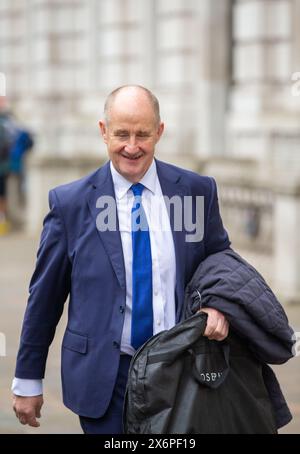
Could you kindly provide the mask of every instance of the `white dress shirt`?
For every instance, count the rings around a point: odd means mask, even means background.
[[[168,214],[157,174],[155,160],[140,181],[145,187],[142,194],[142,202],[149,226],[152,259],[153,307],[153,334],[169,329],[175,325],[175,300],[176,268],[174,243]],[[134,199],[134,195],[130,189],[132,183],[119,174],[110,161],[110,167],[114,186],[119,224],[125,266],[126,286],[126,308],[121,343],[121,352],[132,355],[135,351],[131,344],[132,284],[132,248],[131,225],[131,211]],[[12,390],[16,395],[31,396],[42,394],[42,380],[23,379],[13,378]]]

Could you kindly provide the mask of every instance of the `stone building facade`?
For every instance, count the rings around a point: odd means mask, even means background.
[[[300,302],[300,92],[300,0],[0,0],[0,71],[6,75],[7,94],[15,112],[36,134],[36,147],[27,164],[27,187],[26,224],[29,231],[36,232],[47,209],[47,193],[50,187],[80,177],[99,165],[106,159],[104,146],[100,138],[97,124],[105,97],[115,87],[129,83],[143,84],[153,90],[159,98],[166,131],[158,150],[158,158],[216,177],[223,218],[235,247],[248,257],[263,273],[284,301]]]

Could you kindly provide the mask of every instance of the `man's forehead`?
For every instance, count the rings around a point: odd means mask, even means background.
[[[144,101],[132,100],[129,102],[115,102],[111,104],[110,111],[110,115],[127,116],[138,117],[142,117],[154,115],[154,111],[153,107],[149,101]]]
[[[154,128],[154,123],[149,121],[145,122],[125,122],[127,121],[121,122],[117,122],[112,121],[111,123],[110,121],[110,127],[114,132],[121,131],[135,131],[133,132],[142,131],[150,131]]]
[[[153,111],[147,111],[145,112],[140,110],[136,110],[132,111],[127,109],[123,109],[119,111],[112,111],[110,117],[110,125],[116,128],[126,128],[137,127],[137,128],[141,127],[145,128],[146,127],[150,128],[154,126],[155,120],[155,116]]]

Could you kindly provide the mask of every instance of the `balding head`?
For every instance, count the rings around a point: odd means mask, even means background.
[[[108,124],[111,116],[111,111],[113,107],[115,102],[118,101],[118,106],[123,105],[128,107],[125,108],[133,108],[139,109],[139,104],[142,103],[149,102],[150,105],[153,111],[154,118],[157,125],[160,123],[160,111],[159,102],[155,95],[151,91],[144,87],[139,85],[124,85],[116,89],[109,94],[105,102],[104,109],[104,115],[106,123]]]

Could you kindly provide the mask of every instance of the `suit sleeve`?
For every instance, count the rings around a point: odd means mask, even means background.
[[[64,305],[70,290],[70,278],[71,268],[67,252],[67,238],[56,193],[53,189],[49,194],[49,201],[50,211],[45,218],[38,251],[35,270],[31,279],[29,289],[29,297],[23,323],[15,373],[15,377],[29,379],[40,379],[44,377],[48,350],[54,336],[57,324],[62,314]]]
[[[223,224],[220,213],[219,208],[217,189],[216,183],[214,179],[210,178],[211,183],[212,187],[211,192],[210,203],[208,209],[207,217],[205,227],[204,241],[205,245],[205,253],[206,257],[210,255],[224,250],[228,248],[231,243],[227,233],[223,226]]]

